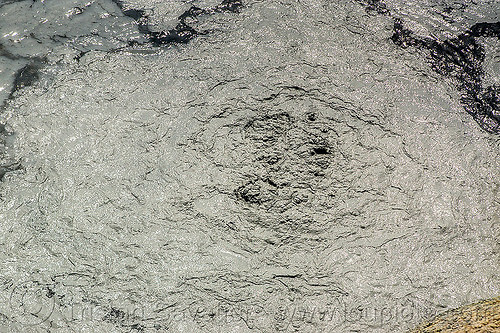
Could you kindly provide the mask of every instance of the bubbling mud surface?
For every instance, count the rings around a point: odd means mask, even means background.
[[[359,332],[403,332],[447,310],[499,295],[499,159],[497,67],[498,51],[495,2],[466,3],[461,7],[446,1],[425,1],[414,7],[398,1],[358,1],[335,3],[328,1],[93,1],[65,1],[63,6],[47,1],[2,1],[0,8],[2,37],[0,55],[9,70],[1,84],[6,92],[0,131],[8,143],[0,173],[0,331],[17,332]],[[24,9],[30,20],[12,15]],[[28,30],[27,22],[39,22]]]

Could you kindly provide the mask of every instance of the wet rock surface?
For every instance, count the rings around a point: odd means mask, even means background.
[[[114,41],[113,21],[130,34],[109,48],[86,48],[72,54],[55,72],[49,87],[43,88],[43,72],[33,85],[27,76],[20,75],[19,88],[2,113],[3,133],[13,133],[10,168],[1,169],[0,198],[0,331],[109,332],[402,332],[448,309],[499,295],[498,192],[499,163],[498,136],[483,130],[463,109],[468,88],[482,89],[472,112],[494,119],[499,101],[494,72],[495,62],[494,25],[477,25],[461,22],[468,27],[439,42],[413,26],[406,2],[381,1],[333,3],[329,1],[249,1],[245,3],[210,1],[196,3],[137,1],[110,5],[109,10],[95,12],[110,37],[104,41]],[[185,24],[200,37],[156,47],[153,38],[182,32],[178,24]],[[396,39],[409,45],[404,49],[392,40],[398,8],[404,12]],[[459,44],[456,53],[441,52],[462,33],[471,44]],[[433,21],[435,4],[429,1],[414,10],[428,10],[428,20]],[[474,60],[484,42],[484,61],[477,65]],[[471,5],[462,11],[464,17],[482,8]],[[445,16],[459,16],[455,6]],[[444,31],[447,21],[439,15]],[[473,46],[470,55],[463,45]]]

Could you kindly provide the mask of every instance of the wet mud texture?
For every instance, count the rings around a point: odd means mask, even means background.
[[[369,12],[373,12],[384,15],[390,15],[391,13],[387,6],[383,1],[379,0],[358,0],[358,2],[365,6],[366,11]]]
[[[449,92],[449,85],[416,56],[392,43],[393,21],[389,15],[368,14],[357,2],[249,1],[239,15],[196,15],[204,29],[224,29],[177,47],[150,48],[147,55],[131,52],[90,51],[58,74],[52,89],[42,93],[28,86],[11,101],[9,124],[17,132],[16,156],[23,160],[23,170],[5,173],[0,186],[0,331],[71,332],[305,332],[400,332],[432,318],[438,312],[499,294],[497,213],[498,141],[478,127]],[[109,9],[125,24],[144,18],[138,10],[123,13],[113,2]],[[144,33],[133,34],[134,38],[122,38],[119,48],[140,37],[148,45]],[[147,8],[156,4],[145,2],[133,8]]]
[[[23,92],[27,88],[34,86],[41,90],[47,90],[50,86],[51,74],[49,74],[50,68],[80,60],[82,56],[93,50],[103,50],[110,51],[127,45],[123,40],[139,38],[140,33],[134,33],[137,29],[130,18],[123,16],[117,7],[110,1],[92,1],[88,2],[67,0],[58,2],[24,0],[26,1],[1,1],[0,6],[0,33],[2,37],[0,44],[0,71],[2,75],[0,79],[0,116],[6,111],[10,102]],[[7,156],[6,152],[13,147],[6,147],[6,143],[11,141],[14,134],[3,130],[0,133],[0,180],[7,173],[18,169],[19,162],[14,160],[14,156]],[[6,125],[2,118],[3,129]]]
[[[157,32],[150,29],[146,12],[140,9],[127,8],[122,1],[114,0],[109,2],[111,6],[106,6],[107,1],[82,3],[66,1],[63,5],[67,6],[73,4],[65,14],[66,20],[61,24],[54,23],[54,29],[47,28],[42,25],[39,29],[29,35],[36,43],[34,47],[21,48],[17,46],[8,48],[0,43],[0,57],[4,57],[9,64],[6,69],[18,68],[12,76],[10,84],[5,83],[10,80],[5,75],[2,83],[10,90],[0,102],[0,112],[6,109],[8,102],[14,98],[19,91],[36,83],[40,78],[42,69],[51,62],[46,58],[48,54],[57,54],[57,49],[63,45],[71,49],[72,59],[78,61],[89,52],[97,50],[104,50],[110,52],[122,49],[128,46],[151,44],[155,46],[165,46],[180,43],[187,43],[195,37],[201,35],[205,35],[209,31],[198,31],[189,24],[202,15],[227,12],[237,13],[242,6],[242,2],[238,0],[225,0],[215,7],[209,8],[201,8],[193,6],[178,17],[179,23],[171,30]],[[124,37],[116,40],[113,35],[108,33],[109,28],[102,29],[108,25],[112,29],[115,24],[128,25],[128,29],[132,28],[127,19],[133,19],[144,38],[139,38],[130,31],[126,32]],[[27,17],[31,15],[39,15],[38,11],[46,10],[48,15],[52,12],[49,5],[45,10],[44,3],[37,3],[25,0],[19,1],[31,5],[18,9]],[[0,182],[5,173],[11,171],[11,161],[0,161],[1,173]],[[0,159],[4,158],[6,134],[0,130]],[[120,17],[111,7],[117,5],[124,16]],[[31,24],[35,25],[40,22],[26,20],[23,24],[28,26]],[[101,26],[97,25],[106,16],[112,17]],[[12,1],[2,3],[0,8],[16,2]],[[90,42],[85,39],[95,39],[99,42]],[[61,58],[56,61],[61,63]]]
[[[496,85],[485,87],[481,86],[484,73],[482,66],[485,58],[484,49],[476,39],[480,37],[500,38],[500,22],[489,23],[485,22],[476,23],[465,32],[454,38],[443,41],[439,41],[430,37],[420,37],[404,26],[403,20],[399,18],[394,18],[394,32],[391,38],[394,43],[402,48],[414,47],[429,52],[432,69],[445,76],[451,77],[456,80],[458,89],[462,92],[461,102],[466,112],[471,115],[481,128],[491,133],[500,133],[500,87]],[[367,12],[372,12],[384,15],[393,16],[391,12],[383,1],[379,0],[360,1],[359,2],[364,5]],[[445,6],[443,16],[447,22],[455,22],[452,18],[445,15],[453,10],[453,6]],[[464,3],[463,8],[468,7]]]
[[[29,36],[37,42],[40,46],[22,48],[18,46],[9,48],[0,44],[0,57],[19,62],[21,66],[16,73],[7,99],[2,101],[4,109],[6,101],[12,98],[17,91],[24,87],[32,85],[39,77],[40,69],[49,61],[44,57],[49,53],[54,53],[55,49],[62,44],[69,44],[76,52],[72,59],[79,61],[84,55],[93,50],[103,50],[110,51],[122,49],[124,46],[123,41],[130,46],[143,44],[148,42],[155,46],[162,46],[180,43],[186,43],[195,37],[209,33],[209,31],[198,31],[189,24],[204,15],[227,12],[238,13],[243,5],[240,0],[225,0],[215,7],[203,8],[192,6],[178,17],[178,23],[173,29],[159,32],[151,30],[148,21],[148,16],[145,10],[126,7],[123,1],[117,0],[112,0],[126,18],[134,19],[138,30],[147,40],[142,40],[129,32],[122,40],[118,39],[113,41],[114,37],[107,32],[101,32],[102,28],[97,23],[101,23],[104,27],[109,26],[113,30],[113,25],[120,24],[126,25],[127,21],[122,18],[104,3],[90,2],[78,5],[78,1],[74,1],[74,6],[65,15],[68,20],[52,29],[47,29],[42,25],[40,29]],[[24,12],[27,17],[43,8],[43,4],[35,3],[25,8],[19,8],[19,12]],[[103,40],[96,43],[78,42],[83,39],[97,37]],[[101,18],[111,16],[110,22],[100,22],[97,17]],[[15,1],[2,3],[0,8],[15,3]],[[79,27],[77,23],[83,20],[78,17],[83,17],[85,23]],[[71,5],[71,1],[66,1],[65,6]],[[46,10],[50,15],[50,7]],[[31,3],[25,0],[20,2]],[[32,23],[27,20],[27,25]],[[32,24],[38,24],[36,20]]]
[[[9,100],[13,98],[15,93],[20,90],[26,87],[32,86],[39,78],[39,73],[40,69],[44,66],[44,59],[39,59],[35,58],[30,60],[30,62],[25,66],[19,70],[15,77],[13,87],[9,96]]]
[[[124,5],[123,1],[117,0],[113,0],[120,8],[122,10],[123,14],[134,19],[138,23],[139,31],[147,36],[149,42],[156,46],[168,45],[178,43],[186,43],[197,36],[202,35],[206,35],[209,31],[199,31],[192,27],[189,22],[191,22],[201,16],[216,13],[230,12],[237,13],[243,5],[241,0],[225,0],[217,6],[210,8],[201,8],[194,6],[191,7],[178,17],[179,23],[171,30],[157,32],[150,29],[148,22],[148,16],[144,10],[132,9],[127,9]],[[134,41],[128,44],[133,45],[139,44]]]
[[[458,88],[462,93],[461,102],[466,110],[483,129],[491,133],[500,133],[500,87],[495,85],[482,87],[482,78],[484,74],[482,66],[485,56],[484,49],[477,41],[477,37],[490,37],[500,39],[500,22],[492,23],[477,23],[466,32],[455,38],[441,42],[430,38],[422,38],[415,35],[410,30],[405,28],[402,20],[396,19],[394,25],[394,33],[391,39],[397,45],[405,48],[410,46],[429,51],[433,70],[441,74],[454,78],[458,84]]]

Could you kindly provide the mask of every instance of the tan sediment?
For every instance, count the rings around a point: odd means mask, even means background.
[[[438,316],[431,321],[424,324],[409,332],[411,333],[429,333],[433,332],[452,333],[470,332],[479,333],[491,333],[500,332],[500,297],[486,300],[454,309]]]

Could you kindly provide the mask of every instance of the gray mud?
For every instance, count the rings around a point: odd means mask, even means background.
[[[245,1],[238,12],[211,10],[185,21],[193,30],[210,32],[192,37],[187,43],[171,43],[157,48],[139,29],[138,19],[124,14],[124,9],[109,1],[109,7],[89,12],[131,28],[118,43],[108,21],[100,23],[106,47],[81,49],[80,39],[59,45],[65,52],[41,51],[53,73],[49,84],[39,80],[20,88],[5,106],[1,120],[15,137],[10,143],[12,169],[0,169],[0,332],[402,332],[448,309],[500,294],[499,257],[499,136],[483,130],[464,109],[455,81],[432,70],[424,51],[400,47],[391,40],[398,9],[410,29],[409,16],[428,15],[444,34],[458,35],[477,21],[449,25],[435,16],[433,1],[411,7],[387,0],[388,15],[355,1],[339,4],[328,1]],[[125,4],[145,12],[150,31],[175,31],[179,17],[193,5],[212,9],[222,5],[216,1],[182,2],[131,1]],[[490,85],[498,82],[498,41],[485,38],[484,79]],[[473,13],[485,19],[494,14],[471,3],[462,13]],[[29,5],[30,0],[9,5]],[[417,37],[426,32],[412,30]]]

